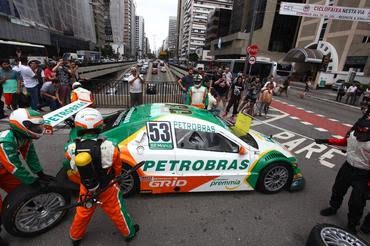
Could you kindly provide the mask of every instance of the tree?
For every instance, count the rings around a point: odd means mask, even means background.
[[[199,60],[199,56],[195,53],[191,53],[190,55],[189,53],[189,61],[192,62],[197,62]]]
[[[113,48],[109,45],[105,45],[102,50],[102,56],[105,57],[112,57],[114,54]]]

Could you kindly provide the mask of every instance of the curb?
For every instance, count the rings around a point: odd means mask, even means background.
[[[350,105],[340,102],[338,102],[332,99],[320,98],[322,97],[315,96],[308,94],[306,94],[306,97],[308,97],[318,100],[327,102],[348,107],[355,109],[360,109],[360,106],[356,106]],[[293,87],[292,85],[292,89],[297,91],[297,88],[302,89],[298,87]]]

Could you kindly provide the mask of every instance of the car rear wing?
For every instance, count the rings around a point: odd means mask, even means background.
[[[93,103],[89,101],[76,100],[78,101],[76,101],[62,107],[43,116],[44,119],[45,131],[46,134],[53,134],[53,128],[57,125],[83,109],[91,105]]]

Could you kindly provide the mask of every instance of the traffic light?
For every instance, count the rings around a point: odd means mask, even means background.
[[[330,54],[326,55],[324,55],[322,59],[322,61],[320,71],[325,72],[327,71],[328,65],[330,61]]]

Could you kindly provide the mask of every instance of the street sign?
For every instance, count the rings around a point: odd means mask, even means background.
[[[370,22],[370,9],[362,8],[357,8],[338,6],[332,6],[312,4],[308,4],[285,2],[281,2],[280,6],[279,15],[287,15],[298,16],[311,17],[332,19],[341,20]]]
[[[258,46],[255,44],[253,44],[247,47],[247,52],[249,55],[250,56],[256,56],[259,50]]]
[[[252,64],[250,65],[255,64],[256,60],[256,57],[254,56],[250,56],[249,59],[249,64]]]

